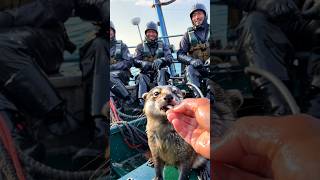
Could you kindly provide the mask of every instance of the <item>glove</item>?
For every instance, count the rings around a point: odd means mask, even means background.
[[[203,66],[203,62],[199,59],[194,59],[190,61],[190,64],[195,68],[199,68]]]
[[[161,59],[157,59],[153,62],[152,67],[154,70],[159,70],[162,64],[163,64],[163,60]]]
[[[141,65],[142,66],[141,71],[143,72],[147,72],[151,70],[152,68],[152,63],[147,61],[143,61]]]
[[[267,13],[269,17],[274,18],[284,15],[287,15],[291,13],[295,13],[298,12],[298,9],[294,1],[295,0],[257,0],[256,9],[263,12]]]
[[[302,11],[302,15],[308,18],[316,19],[320,19],[320,0],[305,0]]]

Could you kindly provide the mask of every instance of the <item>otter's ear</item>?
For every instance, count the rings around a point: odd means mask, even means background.
[[[185,90],[181,90],[181,92],[184,99],[187,93]]]
[[[144,93],[142,96],[143,99],[146,100],[148,93]]]
[[[240,108],[244,101],[243,97],[240,91],[238,90],[229,90],[225,91],[225,96],[229,98],[232,106],[232,110],[235,112]]]

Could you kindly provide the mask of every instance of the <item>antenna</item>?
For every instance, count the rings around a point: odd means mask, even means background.
[[[140,23],[140,18],[138,17],[136,17],[131,20],[132,24],[138,27],[138,31],[140,36],[141,41],[143,44],[143,41],[140,29],[139,25]]]

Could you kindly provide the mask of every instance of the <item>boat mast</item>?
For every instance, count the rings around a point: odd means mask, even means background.
[[[161,6],[164,5],[168,5],[175,1],[176,0],[171,0],[167,2],[162,2],[161,4],[160,0],[154,0],[154,3],[152,7],[154,7],[155,8],[159,19],[161,34],[163,40],[165,45],[168,45],[166,46],[170,47],[170,44],[168,36],[167,31],[163,14]],[[170,67],[170,73],[173,78],[176,74],[176,70],[174,64],[171,64]]]

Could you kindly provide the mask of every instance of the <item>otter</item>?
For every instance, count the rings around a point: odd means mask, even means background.
[[[180,171],[179,180],[189,179],[189,175],[191,171],[191,169],[195,169],[204,166],[207,161],[204,157],[202,157],[195,152],[192,147],[181,138],[174,129],[170,122],[167,120],[166,111],[176,105],[180,103],[184,96],[184,93],[175,86],[158,86],[148,91],[150,92],[144,94],[143,97],[145,101],[144,112],[147,118],[147,122],[146,129],[148,139],[148,143],[151,153],[156,175],[155,180],[162,180],[163,178],[162,172],[165,165],[172,165],[178,167]]]
[[[209,90],[214,94],[214,102],[211,101],[211,110],[210,114],[211,122],[211,133],[211,138],[217,137],[221,137],[230,126],[232,126],[233,122],[235,121],[237,116],[237,112],[242,105],[244,101],[244,99],[240,91],[236,89],[233,89],[225,90],[217,83],[211,80],[209,80],[210,88]]]
[[[183,179],[187,179],[192,167],[193,168],[201,167],[207,162],[204,158],[196,154],[190,145],[185,142],[175,131],[166,116],[166,111],[179,103],[184,97],[186,93],[174,86],[158,86],[143,95],[145,101],[144,112],[147,118],[147,128],[148,142],[151,152],[152,158],[156,172],[156,179],[162,179],[162,171],[165,164],[179,167],[180,171],[179,180]],[[237,115],[236,111],[240,108],[244,101],[243,97],[240,91],[235,89],[225,90],[218,84],[211,80],[209,80],[212,89],[208,89],[214,94],[214,101],[211,106],[211,132],[211,137],[221,137],[224,133],[233,123],[236,119]]]

